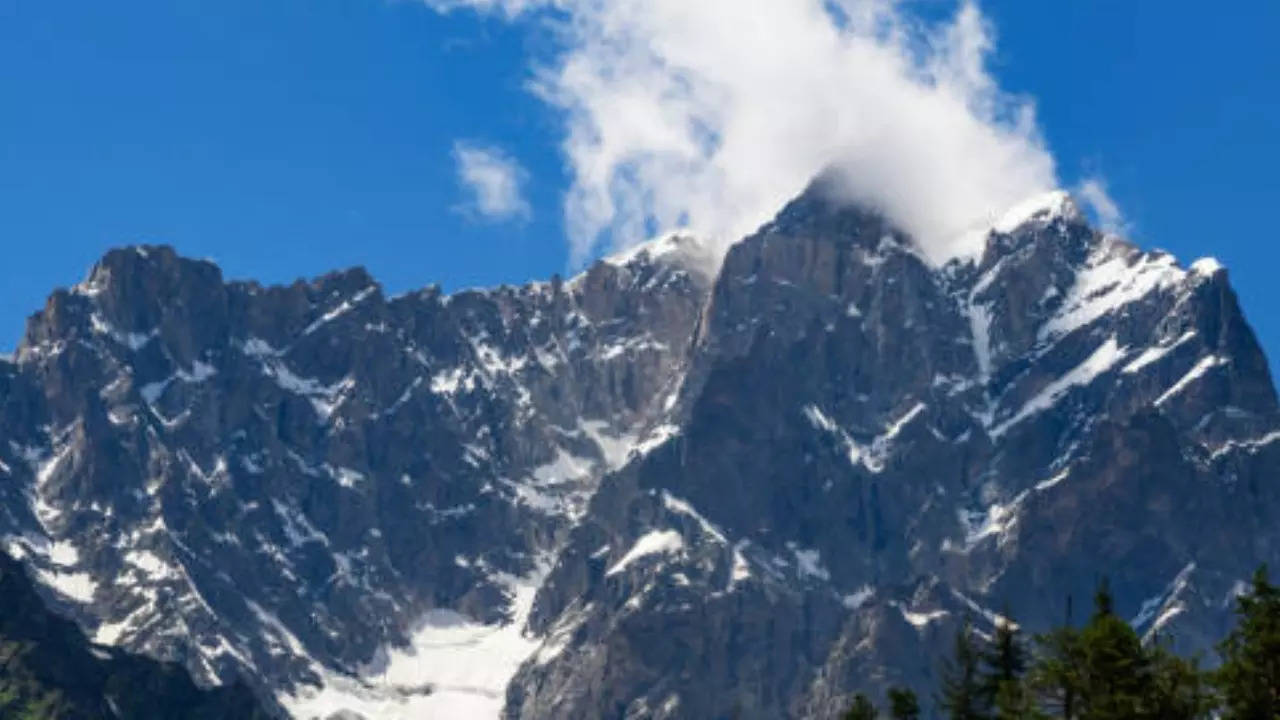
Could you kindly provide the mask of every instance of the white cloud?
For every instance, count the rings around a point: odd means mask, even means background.
[[[1108,233],[1117,234],[1123,234],[1128,230],[1128,226],[1118,205],[1110,195],[1105,181],[1097,176],[1086,179],[1078,185],[1075,192],[1093,213],[1102,229]]]
[[[535,66],[535,93],[564,114],[567,128],[563,149],[573,180],[564,204],[573,264],[580,264],[604,246],[622,247],[662,230],[684,226],[727,245],[762,224],[824,168],[835,165],[848,198],[874,204],[915,236],[929,255],[937,260],[977,251],[972,230],[1023,198],[1057,186],[1054,162],[1037,131],[1032,103],[1001,93],[984,63],[995,42],[990,27],[976,7],[964,2],[950,21],[928,26],[893,0],[423,0],[439,10],[467,7],[511,17],[521,14],[541,20],[558,41],[559,55]]]
[[[425,0],[428,5],[438,10],[446,12],[459,9],[473,9],[481,12],[502,14],[509,18],[515,17],[526,11],[545,6],[551,6],[555,3],[544,0]]]
[[[517,161],[497,148],[482,146],[464,142],[459,142],[453,147],[459,182],[472,195],[467,209],[485,218],[494,220],[527,219],[531,216],[531,208],[521,191],[528,174]]]

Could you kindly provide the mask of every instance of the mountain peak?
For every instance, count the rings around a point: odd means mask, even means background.
[[[1205,277],[1211,277],[1221,272],[1226,272],[1226,268],[1217,258],[1211,257],[1202,257],[1193,262],[1189,267],[1190,272],[1198,276]]]
[[[715,252],[705,240],[685,231],[672,231],[602,258],[601,262],[617,267],[625,267],[646,263],[657,263],[676,266],[708,275],[713,274],[715,267]]]
[[[96,297],[105,291],[120,291],[140,282],[159,283],[167,287],[172,287],[191,277],[201,276],[208,280],[221,281],[221,272],[214,263],[181,256],[173,247],[166,245],[136,245],[108,250],[93,267],[86,279],[71,290],[77,294]]]
[[[980,261],[994,241],[1002,251],[1021,244],[1022,230],[1045,228],[1059,220],[1067,226],[1089,227],[1089,223],[1076,200],[1065,190],[1036,192],[1005,208],[992,208],[965,229],[948,237],[931,239],[915,236],[906,222],[885,209],[847,196],[842,189],[839,174],[825,173],[811,182],[801,194],[789,202],[761,231],[797,236],[827,237],[873,250],[887,238],[912,251],[929,265],[940,266],[955,259]]]
[[[1006,210],[990,225],[993,231],[1006,234],[1011,233],[1030,223],[1046,224],[1060,218],[1070,221],[1082,221],[1085,217],[1070,194],[1063,190],[1054,190],[1033,195],[1017,203]]]

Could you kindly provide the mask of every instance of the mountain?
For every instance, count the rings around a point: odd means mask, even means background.
[[[334,696],[366,713],[501,708],[506,679],[535,645],[519,628],[567,530],[581,516],[600,476],[625,461],[631,447],[661,439],[698,313],[710,278],[688,267],[703,252],[691,239],[674,237],[637,255],[601,264],[574,280],[445,295],[436,288],[388,299],[364,270],[354,270],[283,288],[224,282],[215,265],[180,258],[167,248],[136,248],[109,253],[79,286],[55,293],[30,324],[13,364],[0,366],[0,405],[3,409],[6,541],[58,604],[101,642],[183,663],[205,685],[243,676],[301,716],[330,708]],[[407,658],[395,648],[437,637],[470,650]]]
[[[1032,630],[1057,622],[1107,574],[1119,609],[1143,632],[1170,636],[1182,650],[1206,649],[1229,623],[1231,600],[1258,563],[1280,558],[1280,416],[1268,366],[1221,268],[1209,259],[1188,266],[1095,230],[1063,192],[1032,198],[991,225],[982,257],[931,265],[906,234],[873,210],[831,200],[820,181],[717,261],[696,238],[676,234],[603,261],[573,279],[446,294],[435,287],[391,298],[360,268],[281,288],[224,280],[216,266],[152,246],[109,252],[77,287],[57,291],[32,319],[12,362],[0,361],[0,531],[50,603],[101,643],[184,664],[202,686],[247,680],[270,705],[307,717],[710,718],[834,717],[853,692],[897,684],[931,686],[938,652],[965,614],[987,623],[1007,611]]]
[[[91,720],[113,718],[191,718],[197,720],[211,720],[267,718],[248,689],[240,684],[204,691],[197,688],[183,668],[127,654],[114,649],[92,647],[75,624],[50,612],[32,587],[21,564],[0,553],[0,657],[0,716],[11,718],[64,718],[68,720]]]

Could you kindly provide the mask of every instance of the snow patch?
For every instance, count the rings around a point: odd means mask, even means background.
[[[702,531],[721,544],[727,544],[727,538],[716,526],[695,510],[691,504],[686,501],[676,497],[665,490],[662,493],[662,500],[665,508],[672,512],[690,517],[698,523]]]
[[[371,416],[375,419],[395,414],[398,410],[410,401],[414,392],[421,386],[424,381],[423,376],[417,376],[393,403],[383,411],[374,413]]]
[[[845,608],[849,610],[857,610],[863,606],[874,596],[875,592],[874,588],[869,585],[864,585],[853,593],[842,596],[841,601]]]
[[[1196,331],[1189,330],[1170,344],[1151,347],[1146,349],[1122,369],[1122,373],[1131,374],[1136,373],[1161,359],[1171,351],[1192,339],[1197,335]]]
[[[1193,274],[1203,277],[1210,277],[1226,269],[1222,263],[1214,257],[1204,257],[1198,259],[1191,264],[1189,269]]]
[[[126,553],[123,557],[124,562],[136,569],[149,580],[156,581],[172,577],[177,574],[171,566],[159,556],[150,550],[135,550]]]
[[[198,384],[204,382],[216,374],[216,370],[212,365],[196,360],[190,371],[179,370],[164,380],[145,384],[140,388],[139,393],[148,405],[154,405],[163,395],[166,389],[175,381],[180,381],[192,384]]]
[[[742,540],[734,545],[733,550],[732,564],[729,583],[728,590],[732,591],[735,586],[740,582],[750,579],[752,575],[749,564],[744,554],[744,550],[749,542],[748,540]]]
[[[1280,429],[1259,437],[1241,441],[1232,440],[1227,442],[1212,453],[1212,457],[1216,458],[1221,455],[1240,449],[1250,452],[1255,452],[1260,448],[1267,446],[1280,440]]]
[[[1148,636],[1157,631],[1184,610],[1179,597],[1189,584],[1190,577],[1197,567],[1194,560],[1182,568],[1168,585],[1158,594],[1143,601],[1137,615],[1129,621],[1136,630],[1155,618],[1145,635]]]
[[[621,572],[632,563],[641,558],[655,554],[672,554],[681,552],[685,546],[684,541],[680,534],[673,530],[653,530],[638,538],[630,549],[620,560],[607,570],[606,576],[612,576]]]
[[[568,453],[564,449],[557,447],[555,459],[551,462],[537,467],[532,470],[531,474],[538,483],[546,485],[555,485],[570,481],[582,479],[589,476],[593,464],[590,460],[574,456]]]
[[[600,361],[610,361],[620,357],[644,351],[659,352],[667,352],[670,348],[665,344],[655,340],[646,334],[640,337],[634,337],[606,345],[596,352],[595,358]]]
[[[79,562],[79,551],[70,541],[60,540],[51,543],[46,547],[45,554],[48,561],[58,566],[65,568],[75,567]]]
[[[1134,253],[1122,251],[1115,243],[1108,243],[1093,252],[1084,268],[1079,271],[1057,314],[1041,327],[1039,334],[1041,340],[1067,334],[1076,329],[1085,326],[1123,306],[1142,299],[1154,291],[1172,287],[1185,278],[1185,273],[1177,267],[1175,258],[1166,254],[1140,254],[1135,260]]]
[[[711,264],[715,262],[716,255],[698,239],[691,235],[681,232],[672,232],[633,246],[602,259],[603,263],[622,268],[629,266],[639,260],[658,261],[680,264],[694,270],[707,271],[713,270]]]
[[[789,547],[795,557],[797,568],[801,576],[814,578],[824,581],[830,581],[830,573],[822,564],[819,550],[801,548],[792,543]]]
[[[88,604],[93,601],[98,585],[91,575],[86,572],[72,572],[52,571],[41,568],[35,568],[35,574],[40,582],[64,597],[81,604]]]
[[[295,374],[282,362],[277,359],[262,363],[263,373],[274,379],[278,386],[285,391],[305,397],[310,401],[321,423],[327,422],[334,412],[344,399],[346,394],[355,384],[354,380],[349,376],[327,386],[315,378],[304,378]]]
[[[647,436],[640,440],[634,445],[633,454],[640,456],[644,456],[661,446],[679,434],[679,428],[673,424],[663,424],[652,429]]]
[[[924,628],[933,622],[940,620],[950,614],[945,610],[939,610],[923,612],[915,612],[900,604],[897,605],[903,619],[919,630]]]
[[[1038,493],[1049,489],[1057,485],[1067,478],[1070,473],[1070,467],[1063,469],[1055,475],[1047,479],[1036,484],[1035,489]]]
[[[127,347],[131,350],[136,352],[142,349],[154,339],[159,336],[159,329],[156,328],[144,333],[134,332],[122,332],[116,328],[95,312],[90,315],[91,328],[94,333],[108,336],[116,342]]]
[[[1018,512],[1022,503],[1030,493],[1024,490],[1007,503],[994,502],[979,511],[959,509],[959,520],[965,534],[965,552],[969,551],[979,543],[989,537],[1003,538],[1015,525],[1018,519]]]
[[[1034,221],[1046,224],[1060,217],[1077,217],[1079,212],[1067,191],[1055,190],[1030,197],[1011,207],[992,225],[992,229],[1003,234],[1011,233],[1027,223]]]
[[[407,646],[382,650],[375,662],[361,668],[357,678],[316,666],[322,679],[322,686],[303,686],[293,694],[281,694],[280,701],[295,718],[326,718],[345,709],[373,720],[399,720],[403,718],[466,718],[478,720],[499,719],[505,702],[507,685],[523,662],[535,654],[544,643],[526,633],[526,626],[535,596],[549,569],[541,564],[533,574],[521,578],[495,571],[489,577],[505,587],[508,595],[511,621],[487,626],[450,609],[430,610],[413,632]],[[298,642],[286,629],[280,634],[296,655],[306,656]]]
[[[923,403],[918,403],[900,417],[888,423],[881,434],[877,435],[870,443],[862,443],[856,440],[818,407],[811,404],[804,406],[802,412],[814,428],[835,436],[844,448],[850,465],[861,466],[873,473],[879,473],[883,471],[886,461],[891,454],[894,442],[903,429],[920,415],[928,406]]]
[[[974,304],[971,299],[967,315],[969,320],[976,363],[978,366],[980,377],[983,381],[990,377],[992,367],[990,337],[991,313],[989,308],[983,305]]]
[[[1190,385],[1214,368],[1227,364],[1229,361],[1227,357],[1216,355],[1210,355],[1200,359],[1184,376],[1155,400],[1154,405],[1158,407],[1182,392]]]
[[[281,528],[290,544],[297,547],[313,541],[328,547],[329,541],[326,535],[314,527],[314,526],[302,511],[277,499],[272,498],[271,502],[277,515],[281,520]]]
[[[311,323],[303,330],[302,335],[306,336],[311,334],[322,326],[345,314],[371,295],[377,290],[377,285],[371,285],[361,290],[349,299],[344,301]]]
[[[1099,376],[1106,372],[1125,356],[1125,350],[1119,347],[1116,338],[1112,336],[1095,350],[1088,358],[1062,376],[1049,383],[1009,418],[991,429],[990,434],[995,439],[1004,434],[1008,429],[1029,417],[1052,407],[1071,389],[1078,386],[1087,386]]]
[[[365,480],[364,474],[346,467],[337,467],[332,473],[333,478],[342,487],[350,489],[354,488]]]
[[[610,470],[615,470],[626,464],[635,445],[635,437],[625,434],[615,436],[604,431],[610,427],[608,422],[597,420],[581,420],[578,428],[583,432],[599,447],[606,467]]]
[[[255,336],[251,336],[241,344],[241,351],[247,356],[259,359],[278,357],[281,353],[264,340]]]
[[[474,374],[465,371],[460,366],[451,369],[438,372],[431,377],[430,384],[430,391],[439,395],[454,395],[461,389],[470,392],[474,390],[476,384]]]

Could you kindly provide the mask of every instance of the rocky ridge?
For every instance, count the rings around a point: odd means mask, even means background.
[[[1054,622],[1106,572],[1119,606],[1142,631],[1167,633],[1185,648],[1204,648],[1225,624],[1232,595],[1258,562],[1276,560],[1280,418],[1268,367],[1221,268],[1206,259],[1188,266],[1095,230],[1062,192],[1034,198],[990,227],[982,257],[931,265],[906,235],[873,211],[832,201],[818,183],[730,251],[716,275],[696,239],[675,235],[601,262],[573,280],[446,294],[432,288],[389,299],[362,269],[277,288],[224,280],[216,267],[155,246],[112,251],[79,286],[55,293],[32,321],[13,361],[0,361],[0,530],[53,604],[104,643],[183,663],[203,685],[248,677],[264,697],[299,718],[350,710],[371,718],[421,715],[589,718],[833,717],[854,689],[930,682],[936,649],[961,616],[1011,612],[1032,629]]]

